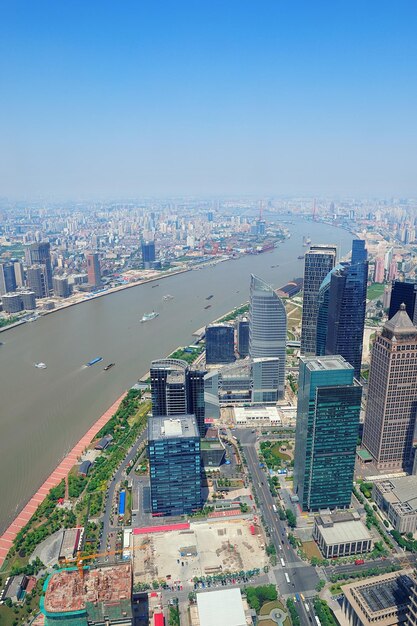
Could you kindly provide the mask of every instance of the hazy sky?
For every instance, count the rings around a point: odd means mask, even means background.
[[[417,194],[417,2],[413,0],[336,0],[323,2],[311,0],[196,0],[192,1],[124,0],[0,0],[0,196],[119,196],[174,193]]]

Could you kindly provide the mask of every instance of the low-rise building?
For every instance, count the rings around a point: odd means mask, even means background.
[[[203,465],[205,467],[216,467],[220,466],[223,462],[225,455],[225,450],[223,445],[218,441],[203,439],[201,442],[201,453]]]
[[[372,496],[376,504],[385,514],[395,530],[401,533],[415,532],[417,528],[417,475],[413,475],[395,478],[391,478],[375,482],[373,488]]]
[[[413,580],[407,570],[400,571],[366,579],[343,586],[344,597],[342,608],[347,623],[353,626],[371,626],[375,624],[379,626],[395,626],[406,622]]]
[[[247,622],[240,589],[235,588],[231,589],[211,591],[197,594],[197,602],[199,626],[246,626]]]
[[[236,426],[243,427],[256,427],[260,426],[264,427],[276,427],[282,425],[282,419],[276,406],[252,406],[250,407],[234,407],[233,409]]]
[[[372,538],[368,530],[361,520],[358,512],[341,511],[339,512],[316,515],[313,536],[320,550],[325,558],[333,558],[369,552],[372,548]]]

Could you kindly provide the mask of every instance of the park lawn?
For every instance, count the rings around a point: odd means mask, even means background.
[[[260,615],[268,615],[271,611],[272,609],[277,608],[281,608],[281,607],[278,601],[272,601],[263,604],[259,612]]]
[[[322,559],[323,558],[315,542],[313,541],[302,542],[302,548],[308,558],[311,559],[312,557],[316,557],[320,559]]]
[[[385,286],[384,284],[376,283],[371,284],[373,285],[368,286],[367,291],[367,299],[370,300],[375,300],[379,298],[383,295]]]
[[[277,624],[274,620],[268,619],[264,620],[261,620],[258,622],[259,626],[277,626]]]

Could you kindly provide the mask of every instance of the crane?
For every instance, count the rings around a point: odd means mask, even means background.
[[[84,575],[84,561],[87,561],[108,556],[113,555],[121,554],[125,552],[133,552],[137,550],[146,550],[146,545],[142,543],[141,545],[137,546],[129,546],[117,550],[113,550],[100,553],[95,553],[87,555],[82,555],[82,551],[77,551],[76,557],[70,558],[66,558],[63,560],[63,564],[68,567],[76,564],[80,578],[83,579]]]

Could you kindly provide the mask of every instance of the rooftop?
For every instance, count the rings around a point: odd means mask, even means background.
[[[184,438],[199,437],[198,429],[195,416],[193,415],[179,415],[174,417],[151,417],[148,421],[148,440],[151,441],[172,438]]]
[[[392,339],[392,338],[401,339],[417,339],[417,330],[407,313],[405,304],[401,304],[400,309],[392,318],[385,323],[382,332],[382,336]]]
[[[197,603],[200,622],[200,626],[246,626],[246,621],[240,589],[234,588],[232,589],[211,591],[197,594]]]
[[[332,545],[349,542],[365,541],[371,539],[371,535],[366,527],[361,521],[359,515],[348,513],[336,513],[338,514],[320,515],[316,517],[316,523],[324,540],[327,545]]]
[[[401,506],[403,512],[417,512],[417,475],[397,477],[374,482],[376,486],[383,495],[384,499],[389,502],[394,506]]]
[[[301,357],[300,360],[305,363],[307,368],[311,371],[340,370],[353,370],[353,368],[343,357],[338,355],[334,356],[330,354],[329,356],[311,357]]]

